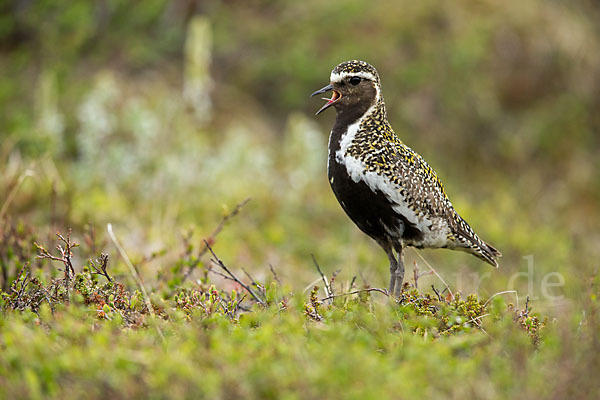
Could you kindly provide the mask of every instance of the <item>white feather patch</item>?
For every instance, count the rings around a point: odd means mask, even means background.
[[[331,75],[330,76],[330,81],[334,83],[336,83],[340,82],[345,78],[353,76],[356,76],[373,81],[376,81],[376,78],[372,73],[364,71],[357,72],[351,73],[353,72],[348,72],[336,73],[332,71]]]
[[[360,127],[361,122],[373,111],[374,105],[356,122],[349,126],[346,132],[340,139],[340,148],[336,151],[335,160],[345,166],[349,175],[354,182],[364,181],[374,192],[378,191],[382,193],[394,204],[393,209],[413,224],[424,234],[423,241],[414,244],[425,247],[442,247],[447,245],[447,236],[449,229],[447,222],[442,218],[427,218],[424,214],[419,214],[410,208],[408,203],[400,191],[396,184],[392,183],[386,175],[380,175],[372,171],[367,171],[365,164],[360,160],[350,155],[346,155],[346,152],[351,145]],[[392,236],[398,237],[398,235],[387,232]],[[390,228],[385,227],[387,231]]]

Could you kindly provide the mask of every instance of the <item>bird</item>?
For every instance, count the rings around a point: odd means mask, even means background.
[[[327,171],[331,189],[344,211],[360,230],[370,237],[386,252],[390,265],[389,293],[397,296],[401,295],[404,276],[403,252],[406,247],[423,248],[443,248],[466,251],[497,268],[500,251],[482,240],[454,208],[437,174],[422,157],[409,147],[397,136],[388,120],[378,71],[366,61],[352,60],[338,64],[331,72],[329,84],[314,92],[310,97],[332,91],[331,98],[322,98],[327,101],[314,115],[318,115],[332,106],[336,111],[336,118],[329,137]]]

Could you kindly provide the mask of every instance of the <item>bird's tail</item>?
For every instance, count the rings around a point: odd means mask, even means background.
[[[457,234],[460,243],[459,247],[463,247],[464,250],[472,254],[493,266],[498,268],[498,263],[497,258],[502,256],[501,252],[491,245],[481,240],[464,219],[458,217],[459,219],[457,229]]]
[[[498,263],[497,258],[501,257],[502,255],[498,250],[486,242],[480,241],[480,243],[471,247],[471,253],[495,267],[498,268]]]

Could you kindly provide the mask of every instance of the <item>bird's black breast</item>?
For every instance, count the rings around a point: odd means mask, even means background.
[[[345,165],[336,159],[336,150],[335,145],[330,147],[330,153],[328,163],[328,176],[331,187],[337,199],[346,213],[363,232],[377,241],[394,242],[404,239],[409,241],[420,240],[423,236],[422,232],[413,224],[409,222],[406,218],[394,210],[394,204],[382,191],[374,191],[362,180],[355,182],[348,173]]]

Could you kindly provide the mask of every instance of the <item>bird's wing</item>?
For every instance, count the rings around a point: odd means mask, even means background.
[[[490,245],[481,240],[465,220],[457,213],[445,192],[443,185],[436,173],[423,158],[407,146],[400,142],[396,142],[391,145],[396,149],[391,153],[395,155],[389,164],[392,165],[389,176],[402,192],[406,201],[415,212],[429,219],[442,218],[447,222],[452,237],[449,238],[457,248],[462,248],[473,254],[494,266],[499,266],[494,258],[502,256],[500,252]]]
[[[390,178],[401,190],[407,202],[415,211],[428,217],[442,217],[446,216],[450,217],[454,211],[453,207],[446,194],[442,184],[436,173],[427,163],[423,158],[407,146],[401,143],[394,143],[395,151],[392,152],[393,158],[390,163],[392,166],[390,173]]]

